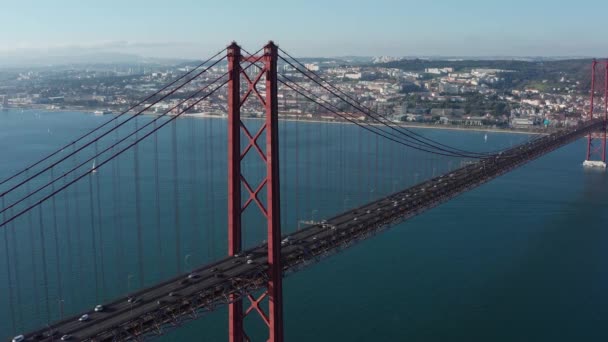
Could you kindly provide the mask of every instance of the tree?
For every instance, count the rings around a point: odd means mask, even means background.
[[[493,106],[493,110],[492,112],[493,116],[499,116],[503,115],[507,107],[505,103],[501,102],[494,102]]]
[[[470,114],[472,110],[472,106],[470,102],[467,101],[467,102],[464,107],[465,114]]]

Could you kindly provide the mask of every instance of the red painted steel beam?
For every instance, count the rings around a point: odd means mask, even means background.
[[[228,70],[229,76],[227,97],[228,101],[228,255],[232,256],[239,253],[242,247],[241,228],[241,167],[240,132],[241,128],[240,109],[241,103],[240,98],[241,48],[234,42],[227,48]],[[243,335],[243,306],[241,300],[237,300],[229,304],[229,342],[241,342],[244,340]]]
[[[283,342],[283,319],[282,286],[281,243],[279,174],[278,127],[277,70],[278,48],[271,40],[264,48],[264,60],[266,76],[266,124],[267,130],[266,134],[267,174],[267,198],[268,222],[267,220],[269,279],[268,283],[269,327],[269,342]]]
[[[606,142],[607,136],[606,127],[608,120],[608,60],[606,60],[604,64],[605,66],[605,73],[604,96],[604,122],[602,142],[602,160],[605,164],[606,160]]]
[[[589,120],[593,119],[594,100],[595,90],[595,79],[596,67],[597,61],[594,59],[592,63],[591,85],[590,98]],[[592,132],[590,132],[588,136],[588,140],[587,153],[586,160],[591,160],[592,148]]]

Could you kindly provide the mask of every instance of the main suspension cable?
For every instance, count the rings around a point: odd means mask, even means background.
[[[463,156],[459,154],[446,153],[434,151],[411,144],[411,142],[405,142],[394,137],[394,135],[381,129],[371,126],[361,124],[351,117],[347,116],[349,115],[342,114],[335,110],[320,102],[313,97],[314,95],[309,96],[305,94],[301,91],[297,89],[293,86],[284,81],[279,79],[279,82],[283,84],[297,93],[302,96],[322,107],[332,113],[374,134],[376,134],[401,145],[425,152],[440,155],[452,157],[457,156]],[[297,83],[296,86],[301,87]],[[280,76],[284,77],[288,79],[283,75]],[[380,132],[376,131],[377,128]]]
[[[364,105],[360,102],[325,79],[313,71],[307,69],[304,64],[303,64],[283,50],[279,48],[280,51],[300,65],[306,70],[317,78],[315,79],[299,68],[281,56],[278,57],[309,79],[321,87],[330,92],[351,106],[357,109],[364,114],[373,118],[376,114],[375,120],[380,121],[412,139],[413,139],[429,147],[441,150],[445,152],[452,150],[452,152],[459,152],[465,154],[484,155],[488,155],[490,152],[475,152],[459,149],[428,138],[405,127],[398,125],[394,125],[386,124],[385,120],[390,123],[390,120],[381,114]],[[332,91],[331,88],[343,95],[341,96]],[[412,135],[420,137],[420,139],[412,136]],[[326,86],[323,83],[327,84],[331,90]],[[322,81],[320,82],[316,79],[320,79]],[[430,142],[421,141],[423,140],[426,140]],[[344,98],[344,97],[348,98],[350,101]],[[357,105],[355,105],[349,101],[353,102]]]

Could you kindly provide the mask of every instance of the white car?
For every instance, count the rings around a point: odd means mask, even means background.
[[[89,320],[89,315],[87,314],[83,314],[85,315],[82,315],[79,319],[80,322],[84,322]]]
[[[67,334],[65,336],[64,334],[61,338],[61,341],[67,341],[71,339],[71,335]]]
[[[25,340],[25,339],[24,335],[17,335],[19,336],[15,336],[12,340],[12,342],[21,342]]]
[[[103,305],[97,305],[96,307],[95,305],[94,311],[96,312],[100,312],[104,311],[104,309]]]

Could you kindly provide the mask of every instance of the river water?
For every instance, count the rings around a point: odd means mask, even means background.
[[[581,139],[407,222],[284,279],[285,336],[288,341],[604,341],[608,338],[608,242],[607,179],[605,172],[587,171],[581,167],[585,146]],[[159,136],[157,152],[150,140],[136,155],[123,154],[121,162],[102,167],[90,180],[85,179],[57,198],[54,216],[50,204],[43,205],[40,222],[48,234],[39,238],[38,213],[17,219],[5,235],[10,249],[2,248],[0,272],[0,338],[45,325],[47,321],[92,308],[96,303],[105,301],[218,258],[226,253],[225,213],[226,123],[221,119],[186,118],[177,120],[175,147],[170,133]],[[462,160],[433,157],[387,144],[375,146],[376,138],[361,134],[355,125],[281,122],[281,170],[284,231],[293,231],[300,220],[320,219],[459,166]],[[108,119],[84,113],[9,110],[0,112],[1,179]],[[530,138],[521,134],[491,133],[484,143],[484,133],[420,129],[419,133],[447,144],[471,150],[487,150],[507,147]],[[165,335],[160,341],[226,341],[226,310],[220,309]],[[263,240],[263,228],[253,222],[245,236],[245,244],[251,246]],[[260,336],[259,319],[251,317],[246,322],[250,335]],[[142,226],[143,250],[137,251],[136,225]],[[173,151],[177,151],[177,178],[173,172]],[[155,182],[154,159],[158,158],[159,182]],[[59,221],[57,233],[50,231],[53,219]],[[254,178],[259,177],[260,167],[250,166]],[[139,223],[136,214],[135,200],[141,202]],[[134,176],[133,160],[140,164]],[[250,221],[260,223],[253,212]],[[46,267],[46,282],[40,272]],[[144,271],[138,269],[140,255]],[[139,178],[139,190],[132,184]],[[177,216],[180,231],[174,229]],[[58,238],[58,249],[54,245],[55,234]],[[96,196],[87,194],[91,186]]]

